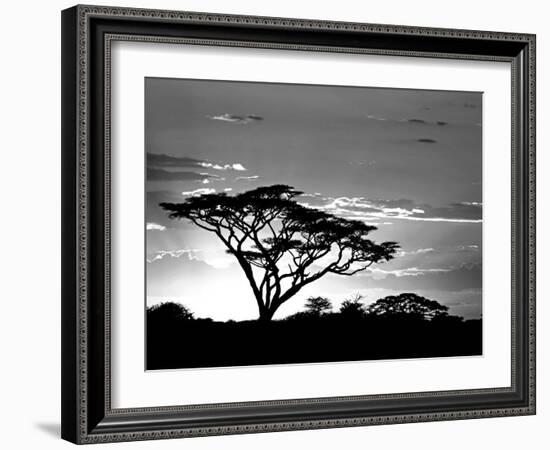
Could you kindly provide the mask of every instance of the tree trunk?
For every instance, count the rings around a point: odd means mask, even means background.
[[[259,321],[263,321],[266,322],[271,321],[273,316],[275,312],[275,309],[271,309],[263,308],[264,309],[260,310]]]
[[[283,303],[294,295],[294,293],[289,296],[282,301],[279,297],[272,299],[270,306],[267,309],[263,304],[263,300],[257,303],[263,305],[259,307],[259,316],[258,321],[271,321],[275,313]]]

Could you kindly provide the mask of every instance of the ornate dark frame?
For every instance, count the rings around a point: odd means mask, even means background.
[[[526,34],[426,28],[279,18],[225,15],[78,5],[62,12],[62,437],[76,444],[320,428],[535,414],[535,35]],[[502,388],[252,402],[125,409],[112,409],[110,399],[110,202],[110,45],[113,40],[128,40],[319,51],[505,61],[512,65],[512,287],[512,385]]]

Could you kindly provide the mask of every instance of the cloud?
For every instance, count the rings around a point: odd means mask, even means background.
[[[319,199],[324,200],[324,196],[320,193],[318,192],[316,192],[312,194],[307,193],[303,193],[298,196],[298,198],[306,198]]]
[[[420,269],[416,267],[412,267],[410,268],[389,270],[385,270],[377,268],[371,268],[367,269],[367,273],[373,274],[374,276],[379,275],[383,275],[382,279],[389,275],[397,277],[416,276],[420,276],[425,275],[429,273],[434,273],[449,272],[453,269],[438,268]]]
[[[372,115],[366,115],[367,119],[371,120],[380,121],[392,121],[394,120],[383,117]]]
[[[407,251],[403,250],[398,250],[397,252],[397,256],[402,256],[417,255],[422,254],[431,253],[435,251],[434,248],[421,248],[419,249]]]
[[[217,191],[213,188],[201,188],[191,191],[187,191],[181,192],[182,197],[183,196],[197,196],[209,194],[213,194]]]
[[[152,263],[161,260],[166,257],[179,258],[185,255],[187,256],[189,260],[197,260],[196,253],[200,250],[194,249],[179,249],[175,250],[160,250],[155,252],[151,254],[148,254],[146,259],[147,263]]]
[[[151,231],[162,231],[166,230],[166,227],[162,225],[152,222],[148,222],[146,225],[146,230]]]
[[[445,126],[449,124],[448,122],[444,121],[429,121],[421,119],[412,118],[412,119],[405,120],[409,123],[414,123],[419,124],[430,125]]]
[[[219,165],[221,164],[215,164],[208,162],[201,162],[200,164],[202,167],[215,169],[216,170],[230,170],[230,169],[238,171],[245,171],[247,170],[243,165],[239,163],[229,164]]]
[[[164,260],[163,264],[169,264],[168,259],[180,259],[184,257],[185,261],[199,262],[202,265],[206,264],[209,268],[218,269],[224,269],[236,263],[233,256],[228,254],[223,250],[220,252],[194,248],[192,249],[159,250],[149,253],[146,258],[146,262],[150,264]]]
[[[247,169],[240,163],[229,163],[231,164],[215,163],[210,161],[187,157],[183,157],[161,154],[147,153],[147,166],[157,168],[177,168],[181,169],[188,168],[197,168],[201,167],[205,168],[209,168],[217,170],[229,170],[244,171]]]
[[[369,161],[361,160],[357,160],[355,161],[350,161],[349,164],[351,165],[364,167],[368,167],[376,165],[376,161],[375,160]]]
[[[462,202],[460,203],[453,203],[444,207],[432,207],[428,205],[422,205],[421,207],[424,211],[424,213],[419,215],[421,217],[415,217],[411,220],[451,221],[458,222],[482,223],[482,202]]]
[[[150,181],[202,181],[205,177],[199,173],[183,171],[170,171],[161,169],[151,168],[147,167],[147,180]]]
[[[183,168],[196,168],[201,167],[201,165],[204,161],[197,159],[189,157],[179,157],[163,154],[147,153],[147,167],[154,167],[158,168],[162,167]]]
[[[264,120],[263,117],[256,115],[245,115],[247,116],[240,115],[236,115],[228,113],[225,113],[213,116],[207,115],[206,117],[211,120],[233,123],[238,124],[248,124],[253,122],[260,121]]]
[[[426,125],[445,126],[450,124],[445,121],[440,120],[436,121],[431,121],[423,119],[417,118],[409,118],[393,119],[379,116],[371,115],[366,115],[367,119],[371,120],[389,122],[396,123],[411,124]]]
[[[225,193],[226,192],[229,192],[233,190],[232,188],[224,188]]]
[[[482,203],[480,202],[460,202],[460,204],[466,206],[470,206],[481,207],[482,205]]]
[[[208,184],[217,181],[225,181],[225,178],[216,175],[202,172],[177,171],[152,168],[147,168],[147,181],[185,181],[198,182],[204,184]]]
[[[435,247],[411,248],[402,248],[397,251],[394,259],[387,263],[373,267],[382,269],[382,271],[375,271],[372,273],[377,273],[377,278],[383,278],[382,275],[388,275],[393,274],[397,276],[413,276],[424,275],[437,272],[435,269],[445,269],[441,272],[446,272],[458,268],[462,265],[472,265],[481,263],[481,256],[479,248],[471,244],[469,245],[443,245]]]
[[[391,200],[372,200],[361,197],[318,197],[301,195],[307,200],[300,203],[307,207],[323,210],[342,217],[371,222],[376,222],[389,219],[435,222],[472,223],[482,223],[482,204],[478,202],[460,202],[441,207],[435,207],[425,204],[416,204],[411,200],[407,199]]]
[[[260,178],[259,175],[255,175],[251,176],[244,176],[236,177],[235,179],[236,181],[243,180],[249,181],[256,180]]]
[[[422,289],[455,291],[459,291],[469,289],[480,289],[482,286],[482,267],[481,263],[464,263],[460,265],[444,268],[429,268],[427,269],[415,267],[395,270],[386,270],[375,268],[361,276],[360,278],[369,277],[367,284],[370,287],[386,287],[398,290],[417,290]]]
[[[214,179],[224,180],[218,175],[202,172],[197,172],[191,169],[197,170],[206,168],[217,171],[226,171],[230,170],[237,171],[246,171],[247,169],[240,163],[220,163],[188,157],[179,157],[163,154],[159,154],[147,153],[147,179],[154,181],[200,181],[206,184]]]
[[[456,250],[459,252],[479,252],[480,250],[480,246],[478,245],[459,245]]]

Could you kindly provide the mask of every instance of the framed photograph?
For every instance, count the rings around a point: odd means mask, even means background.
[[[62,437],[76,444],[535,414],[535,35],[91,6],[76,6],[62,12],[62,246]]]

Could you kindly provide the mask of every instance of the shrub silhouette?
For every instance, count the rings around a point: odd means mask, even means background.
[[[378,244],[368,239],[368,235],[377,228],[360,221],[344,219],[316,209],[306,207],[296,202],[296,197],[303,193],[287,185],[274,185],[258,188],[232,196],[223,193],[201,195],[188,198],[184,203],[160,203],[161,207],[168,212],[170,218],[189,220],[197,226],[216,235],[226,248],[227,252],[235,257],[247,279],[257,304],[260,320],[269,321],[280,306],[299,292],[302,288],[328,274],[351,276],[377,263],[391,260],[399,246],[396,242],[385,242]]]
[[[147,309],[147,318],[153,320],[160,322],[171,322],[169,321],[178,322],[184,320],[190,320],[194,318],[193,313],[186,307],[180,303],[170,302],[164,302],[152,306]]]
[[[402,317],[422,319],[430,319],[447,313],[448,307],[437,302],[412,293],[403,293],[396,296],[389,296],[379,300],[368,306],[368,314],[376,316],[391,317]]]
[[[309,297],[306,301],[305,305],[306,309],[306,313],[316,316],[320,316],[320,315],[328,312],[332,309],[332,305],[329,299],[325,297],[318,296],[316,297]]]
[[[343,315],[350,318],[361,318],[365,316],[366,312],[365,306],[362,302],[364,297],[360,294],[356,294],[350,298],[343,301],[338,312]]]

